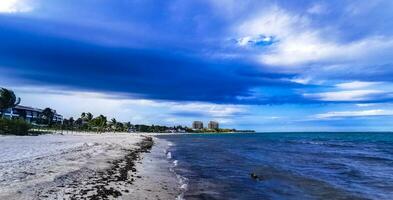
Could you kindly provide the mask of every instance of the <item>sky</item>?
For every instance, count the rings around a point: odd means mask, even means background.
[[[387,0],[312,0],[246,0],[242,1],[230,0],[119,0],[115,1],[99,0],[0,0],[0,86],[14,90],[22,99],[21,105],[43,108],[50,107],[66,117],[78,117],[81,112],[90,112],[96,115],[102,114],[135,124],[185,125],[190,127],[193,120],[209,121],[214,120],[220,122],[221,127],[265,131],[393,131],[393,1]]]

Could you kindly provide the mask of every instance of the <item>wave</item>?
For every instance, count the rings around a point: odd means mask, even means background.
[[[329,199],[332,197],[339,199],[361,199],[360,197],[350,193],[345,188],[339,187],[327,181],[320,180],[319,178],[310,176],[292,171],[271,166],[260,166],[254,169],[254,173],[260,180],[265,182],[272,181],[278,181],[292,186],[293,191],[286,191],[289,192],[293,192],[292,194],[288,193],[288,194],[293,195],[297,194],[299,192],[306,191],[313,196],[323,199]],[[357,172],[351,171],[352,174]]]
[[[379,156],[375,155],[376,156],[372,155],[353,155],[355,156],[351,156],[351,158],[362,161],[371,162],[380,162],[393,163],[393,160],[389,158]]]
[[[188,179],[180,175],[175,172],[177,179],[178,177],[181,192],[176,199],[179,200],[184,200],[184,196],[186,192],[188,189]]]
[[[167,145],[170,147],[176,146],[175,145],[175,144],[171,142],[170,143],[169,140]]]
[[[167,159],[172,159],[172,155],[170,151],[169,150],[166,154]]]
[[[300,144],[313,145],[326,146],[330,147],[345,148],[351,148],[355,147],[355,145],[351,143],[347,142],[341,142],[323,141],[312,141],[296,140],[297,141],[289,140],[291,141],[286,141],[287,143],[294,144]]]
[[[168,142],[167,144],[168,148],[164,150],[165,156],[166,154],[166,159],[170,161],[171,163],[170,168],[169,166],[169,171],[174,174],[178,181],[180,193],[177,197],[176,200],[184,200],[184,196],[189,187],[188,184],[189,180],[185,177],[184,177],[177,173],[176,172],[175,168],[178,166],[178,160],[173,160],[172,152],[168,149],[176,145],[174,143]]]

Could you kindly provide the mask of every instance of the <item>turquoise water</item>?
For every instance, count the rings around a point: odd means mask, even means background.
[[[177,160],[177,165],[174,169],[176,173],[187,179],[188,188],[184,195],[185,199],[393,199],[393,133],[257,133],[255,134],[205,134],[166,136],[161,136],[175,144],[170,148],[172,159]],[[251,172],[258,176],[258,180],[251,178]]]

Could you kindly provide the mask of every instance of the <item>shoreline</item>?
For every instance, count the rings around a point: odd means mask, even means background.
[[[0,137],[0,143],[9,144],[9,147],[0,147],[5,153],[0,153],[0,193],[0,199],[77,199],[81,198],[96,199],[176,199],[180,192],[176,176],[169,170],[170,164],[166,157],[165,151],[168,147],[166,141],[153,136],[164,134],[142,133],[138,134],[108,133],[100,134],[78,133],[52,134],[37,136],[10,136]],[[27,156],[20,155],[17,159],[11,159],[12,152],[7,152],[8,148],[14,148],[21,143],[33,143],[31,149],[26,150],[25,154],[32,154]],[[48,140],[48,149],[43,152],[35,153],[35,149],[42,150],[41,140]],[[59,148],[57,144],[65,145]]]
[[[143,154],[143,158],[142,162],[137,162],[136,168],[138,173],[142,178],[135,180],[134,185],[138,188],[128,195],[124,196],[123,200],[124,199],[158,199],[165,200],[170,199],[177,200],[181,200],[180,196],[182,191],[180,190],[181,185],[178,178],[175,173],[171,169],[172,165],[171,160],[167,158],[168,149],[173,144],[166,140],[152,136],[154,141],[153,147],[149,153]]]

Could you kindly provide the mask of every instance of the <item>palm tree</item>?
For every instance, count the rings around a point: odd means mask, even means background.
[[[80,117],[82,120],[86,118],[86,114],[87,113],[83,112],[81,113],[81,117]]]
[[[75,126],[76,124],[79,129],[83,124],[83,122],[82,118],[77,118],[79,119],[75,120]]]
[[[51,108],[46,108],[42,111],[42,115],[46,120],[48,125],[51,125],[54,117],[54,113]]]
[[[89,111],[86,115],[86,119],[87,121],[91,121],[93,118],[93,116]]]
[[[93,119],[89,122],[89,125],[93,126],[92,127],[97,129],[97,131],[103,131],[107,124],[107,118],[105,116],[101,115],[99,115],[99,116]]]
[[[109,128],[112,129],[114,129],[115,131],[116,127],[117,121],[115,118],[112,118],[109,124]]]
[[[16,106],[20,103],[21,99],[16,97],[16,96],[12,90],[9,90],[5,88],[1,88],[0,91],[0,105],[1,117],[3,117],[7,109],[12,108]]]
[[[72,129],[74,125],[74,123],[75,121],[73,117],[70,117],[69,120],[68,120],[71,127]]]
[[[120,122],[117,122],[115,126],[115,130],[117,131],[121,131],[119,132],[124,131],[124,124]]]
[[[99,118],[99,126],[101,127],[101,131],[103,131],[105,128],[107,124],[107,117],[103,116],[105,115],[101,115],[97,118]]]
[[[129,132],[132,127],[132,124],[130,122],[126,122],[128,123],[125,123],[125,132]]]
[[[19,111],[19,117],[25,120],[26,120],[27,116],[26,118],[27,114],[26,110],[23,109]]]
[[[93,116],[90,112],[86,113],[84,111],[81,115],[81,118],[80,119],[82,120],[80,128],[81,128],[85,130],[86,130],[90,129],[89,124],[91,120],[92,122]]]

